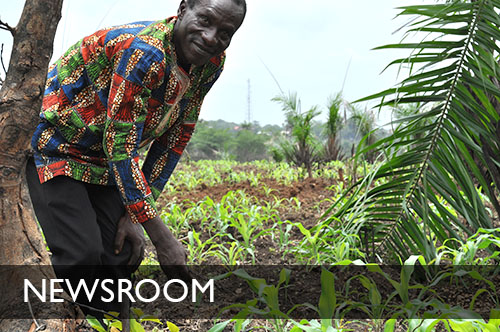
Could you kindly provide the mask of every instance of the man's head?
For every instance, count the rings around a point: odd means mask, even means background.
[[[197,65],[202,65],[208,62],[210,58],[218,55],[224,51],[229,45],[234,34],[240,26],[244,18],[246,11],[246,5],[245,0],[182,0],[178,10],[178,19],[174,28],[174,41],[179,62],[184,66],[192,64]]]
[[[246,13],[246,1],[244,0],[233,0],[233,2],[242,8],[243,8],[244,12],[245,15]],[[199,2],[201,1],[199,0],[185,0],[187,4],[190,8],[194,8],[192,7]]]

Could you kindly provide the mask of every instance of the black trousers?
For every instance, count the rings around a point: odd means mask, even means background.
[[[57,278],[68,279],[75,288],[80,279],[84,279],[91,288],[96,279],[106,279],[129,278],[131,273],[138,267],[126,266],[131,253],[130,243],[126,241],[120,254],[115,255],[113,245],[119,219],[126,212],[118,191],[115,186],[105,186],[88,184],[65,176],[58,176],[42,184],[39,180],[33,158],[29,158],[26,170],[26,175],[31,198],[37,219],[42,229],[48,246],[52,254],[51,259]],[[108,299],[110,294],[102,292],[98,289],[91,303],[85,296],[78,298],[77,302],[107,311],[119,311],[121,305],[115,301],[110,303],[100,301],[101,295]],[[85,313],[96,313],[81,307]]]

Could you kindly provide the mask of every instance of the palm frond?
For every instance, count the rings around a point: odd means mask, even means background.
[[[375,241],[400,256],[406,257],[413,253],[422,253],[430,260],[435,257],[435,243],[443,243],[449,236],[462,240],[480,228],[493,228],[492,217],[486,210],[485,196],[499,215],[500,205],[497,200],[500,181],[500,93],[499,78],[500,0],[478,0],[474,1],[454,1],[449,3],[400,7],[400,15],[417,16],[407,28],[409,33],[417,31],[428,35],[419,43],[403,42],[399,44],[386,45],[379,48],[404,48],[414,50],[409,57],[393,61],[390,65],[405,65],[412,73],[396,87],[367,97],[362,100],[381,98],[380,106],[398,107],[403,104],[418,103],[425,110],[398,121],[398,126],[392,135],[364,148],[364,152],[375,152],[386,157],[370,175],[351,188],[350,196],[344,195],[344,205],[337,204],[332,207],[333,215],[347,223],[364,223],[368,227],[376,230]]]

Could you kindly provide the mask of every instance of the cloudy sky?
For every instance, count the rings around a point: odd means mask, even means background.
[[[281,106],[270,100],[281,93],[279,85],[284,92],[295,91],[301,99],[303,111],[314,105],[324,106],[329,96],[343,89],[344,98],[351,101],[393,86],[398,81],[397,68],[380,73],[391,60],[403,55],[392,50],[372,51],[374,47],[400,41],[402,34],[396,31],[407,19],[395,18],[398,6],[430,2],[419,0],[247,0],[248,10],[246,20],[235,36],[228,50],[225,71],[206,98],[201,113],[201,118],[209,120],[222,119],[239,123],[247,120],[250,105],[251,121],[257,121],[261,124],[283,124],[284,118]],[[175,0],[65,0],[63,10],[54,45],[55,58],[76,41],[100,28],[136,21],[161,19],[176,14],[179,1]],[[0,18],[14,27],[17,23],[24,4],[24,0],[11,0],[1,5]],[[8,58],[12,41],[9,33],[0,29],[0,43],[5,44],[4,59]],[[381,123],[390,117],[382,115]],[[325,119],[326,112],[319,119]]]

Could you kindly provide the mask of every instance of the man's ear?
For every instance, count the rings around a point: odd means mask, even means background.
[[[178,18],[182,18],[182,17],[184,14],[186,10],[187,6],[186,1],[184,0],[182,0],[179,6],[177,14]]]

